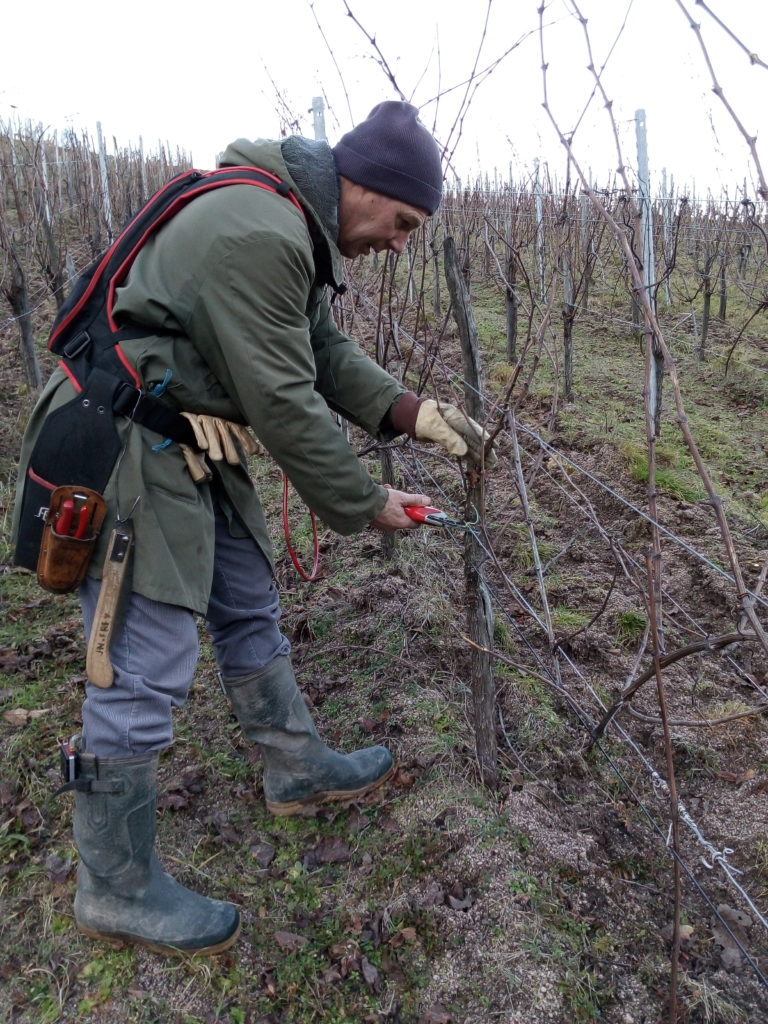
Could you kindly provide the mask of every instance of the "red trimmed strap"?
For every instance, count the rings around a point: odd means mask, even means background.
[[[119,330],[112,314],[116,289],[121,286],[138,254],[148,238],[196,196],[224,186],[243,184],[252,185],[282,196],[292,202],[306,221],[306,214],[291,190],[284,191],[277,187],[271,187],[268,183],[256,181],[249,177],[237,178],[228,177],[224,180],[215,180],[212,176],[224,173],[231,174],[238,171],[256,171],[274,180],[276,186],[283,186],[283,182],[271,173],[255,167],[250,168],[226,167],[204,174],[200,186],[182,194],[154,221],[150,224],[112,276],[110,280],[106,307],[109,326],[114,333]]]

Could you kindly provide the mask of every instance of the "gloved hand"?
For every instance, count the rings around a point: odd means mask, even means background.
[[[450,455],[466,456],[478,465],[482,460],[483,446],[490,436],[481,426],[456,407],[445,403],[438,404],[434,399],[427,399],[421,403],[416,420],[415,429],[416,440],[430,441],[440,444]],[[485,457],[485,466],[492,467],[497,460],[492,448]]]
[[[205,461],[206,455],[215,462],[225,460],[232,465],[238,465],[240,458],[234,442],[239,441],[248,456],[260,452],[260,446],[246,426],[217,417],[186,412],[180,414],[189,421],[193,429],[197,445],[203,451],[197,451],[186,445],[180,445],[191,476],[196,483],[211,479],[210,470]]]

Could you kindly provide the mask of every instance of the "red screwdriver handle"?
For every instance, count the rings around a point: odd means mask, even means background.
[[[57,534],[64,536],[68,536],[72,525],[74,510],[74,503],[72,499],[67,499],[62,502],[60,513],[54,525],[54,529]]]
[[[89,521],[90,512],[87,504],[83,504],[79,509],[77,523],[73,536],[78,539],[84,538]]]

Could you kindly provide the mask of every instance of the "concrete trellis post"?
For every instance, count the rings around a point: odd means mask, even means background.
[[[311,112],[313,116],[314,138],[320,141],[327,141],[324,113],[325,108],[323,97],[313,97],[312,101]]]
[[[112,213],[106,157],[106,151],[101,122],[97,122],[98,155],[102,200],[102,209],[110,243],[114,237]]]

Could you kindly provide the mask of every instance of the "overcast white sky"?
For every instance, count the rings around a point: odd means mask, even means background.
[[[195,5],[186,0],[140,0],[118,5],[100,0],[37,0],[5,6],[0,71],[0,118],[19,117],[52,127],[93,128],[96,121],[123,146],[143,138],[147,150],[166,140],[192,154],[197,167],[213,167],[216,153],[237,136],[273,137],[281,133],[276,87],[300,120],[300,131],[312,136],[311,97],[324,93],[328,102],[327,129],[331,144],[380,99],[397,98],[369,43],[347,15],[344,0],[230,0],[223,4]],[[674,0],[576,0],[587,21],[596,65],[604,64],[624,22],[625,26],[605,68],[604,81],[624,143],[626,163],[635,166],[634,116],[638,107],[647,110],[652,186],[660,187],[662,167],[680,183],[694,180],[700,193],[755,181],[746,145],[712,91],[712,83],[694,34]],[[508,179],[510,164],[516,179],[543,161],[560,180],[564,179],[565,158],[543,109],[538,0],[492,0],[489,26],[477,68],[482,69],[519,41],[518,45],[477,90],[466,118],[454,165],[462,176],[474,178],[479,170]],[[487,10],[487,0],[348,0],[352,11],[375,38],[405,95],[422,108],[422,118],[444,142],[451,131],[463,88],[431,102],[442,89],[462,83],[473,67]],[[569,0],[548,0],[544,36],[551,106],[564,131],[574,127],[592,91],[584,34]],[[701,27],[720,85],[750,134],[758,135],[758,149],[768,175],[768,70],[755,65],[694,0],[684,0]],[[576,154],[598,184],[607,184],[618,162],[609,123],[596,97],[575,137]],[[709,6],[750,50],[768,63],[768,4],[763,0],[707,0]]]

